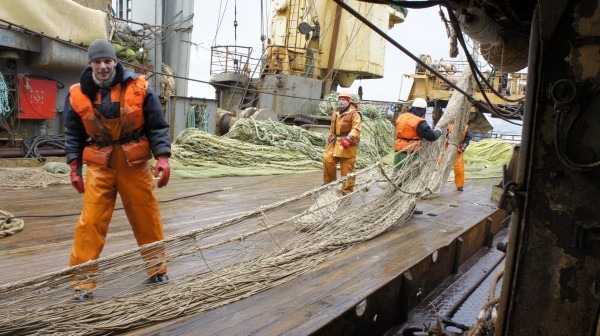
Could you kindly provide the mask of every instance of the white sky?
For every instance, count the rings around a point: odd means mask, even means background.
[[[253,57],[258,58],[261,54],[261,18],[260,1],[241,0],[231,1],[195,1],[194,27],[191,40],[197,45],[192,48],[190,63],[190,78],[205,81],[209,81],[210,51],[211,45],[233,45],[250,46],[254,48]],[[440,18],[438,6],[427,9],[411,9],[404,22],[387,31],[387,34],[417,57],[421,54],[429,54],[433,60],[449,59],[449,44],[445,27]],[[349,91],[356,93],[360,84],[363,88],[363,99],[370,100],[395,101],[399,99],[405,99],[410,87],[410,81],[402,75],[414,73],[416,62],[392,45],[387,43],[384,75],[384,79],[355,81]],[[191,81],[188,87],[188,95],[195,97],[214,98],[214,90],[211,85]],[[237,29],[234,31],[234,10],[237,6]],[[270,25],[270,17],[264,17],[264,25]],[[463,60],[465,54],[461,51],[456,60]],[[222,15],[220,27],[217,33],[219,13]],[[271,1],[264,1],[267,7]],[[400,92],[402,84],[402,97]]]

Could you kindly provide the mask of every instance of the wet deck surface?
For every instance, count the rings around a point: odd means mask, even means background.
[[[320,265],[313,271],[274,288],[216,309],[129,332],[133,335],[277,335],[281,334],[298,335],[317,333],[342,315],[352,312],[361,301],[390,283],[398,280],[403,273],[438,249],[447,247],[459,236],[497,211],[490,197],[493,180],[468,181],[464,192],[457,192],[452,183],[447,183],[440,197],[419,202],[417,207],[424,211],[424,215],[416,215],[402,228],[392,230],[370,241],[363,243]],[[64,268],[68,263],[74,225],[81,209],[82,199],[69,184],[44,188],[4,191],[0,193],[0,208],[26,221],[24,230],[12,236],[0,239],[0,264],[4,266],[0,278],[0,285]],[[192,230],[245,213],[262,205],[274,203],[321,185],[321,172],[271,176],[214,178],[191,180],[171,180],[168,186],[157,191],[167,237]],[[102,256],[127,250],[136,246],[124,212],[118,201]],[[379,311],[387,307],[370,306],[362,317],[374,324],[384,323],[385,312]],[[336,328],[340,335],[357,333],[354,327],[341,324]],[[169,274],[173,277],[186,270],[180,268]],[[298,213],[303,209],[289,209],[289,216]]]

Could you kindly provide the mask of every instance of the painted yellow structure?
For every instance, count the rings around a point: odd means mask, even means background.
[[[484,102],[489,100],[491,104],[503,110],[508,118],[512,114],[518,118],[522,114],[523,104],[525,96],[527,77],[526,73],[504,73],[491,70],[482,73],[492,88],[499,93],[501,97],[495,94],[489,86],[483,86],[483,93],[478,86],[474,87],[473,97],[477,100]],[[428,105],[434,108],[433,117],[435,122],[440,115],[441,109],[445,108],[454,91],[450,85],[421,65],[417,65],[414,74],[407,75],[412,79],[412,85],[407,100],[411,101],[417,98],[423,98],[428,101]],[[419,59],[455,84],[468,64],[466,61],[431,61],[430,55],[421,55]],[[488,111],[473,105],[471,108],[473,113],[469,121],[471,129],[483,133],[488,132],[492,127],[480,113]]]
[[[268,60],[267,73],[273,74],[296,75],[324,80],[328,78],[343,87],[350,87],[355,79],[383,78],[386,41],[347,12],[342,10],[335,2],[323,0],[273,0],[272,5],[274,9],[268,43]],[[355,0],[349,0],[347,4],[354,8],[376,26],[383,30],[390,29],[395,25],[404,21],[404,14],[386,5],[365,3]]]
[[[505,99],[500,98],[492,93],[491,89],[486,87],[484,92],[493,104],[498,105],[518,105],[511,100],[519,100],[525,97],[527,77],[527,73],[497,73],[493,71],[486,71],[483,74],[494,89],[503,95]],[[450,98],[453,92],[450,86],[442,80],[432,74],[427,69],[419,71],[420,67],[417,67],[417,71],[410,76],[414,81],[409,94],[409,100],[420,97],[430,101],[443,101],[447,102]],[[450,81],[455,82],[459,78],[462,71],[466,65],[466,62],[440,62],[437,66],[438,71],[445,75]],[[483,95],[479,88],[475,87],[474,98],[484,101]],[[503,74],[506,81],[503,82]]]

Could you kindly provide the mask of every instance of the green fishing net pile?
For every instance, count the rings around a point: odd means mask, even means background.
[[[224,176],[236,176],[267,175],[322,170],[322,159],[326,146],[327,134],[309,131],[301,127],[268,120],[256,120],[252,118],[240,118],[225,136],[216,136],[196,128],[185,129],[176,138],[173,144],[171,164],[171,176],[182,178],[198,178]],[[356,168],[360,169],[378,161],[393,165],[393,143],[395,139],[395,128],[376,105],[360,104],[360,111],[363,118],[360,144],[358,150]],[[472,142],[465,154],[466,178],[502,177],[502,166],[509,163],[513,145],[499,139],[488,139],[477,142]],[[337,106],[337,92],[331,92],[318,107],[318,114],[330,115]]]
[[[470,144],[464,154],[465,164],[465,177],[468,179],[479,178],[502,177],[503,166],[508,164],[512,155],[514,145],[501,139],[488,138],[477,142],[471,141]]]
[[[327,135],[322,133],[309,131],[301,127],[268,120],[256,120],[252,118],[240,118],[225,136],[213,135],[196,128],[188,128],[181,132],[174,141],[171,163],[171,176],[183,178],[195,178],[225,176],[263,175],[322,170],[322,158],[326,147]],[[392,151],[395,134],[393,125],[385,117],[378,107],[361,103],[360,108],[363,119],[360,143],[357,156],[356,169],[363,168],[377,161]],[[318,113],[330,116],[337,105],[337,93],[333,92],[320,104]]]
[[[268,120],[257,120],[250,118],[244,118],[237,121],[229,132],[223,136],[217,136],[195,128],[187,128],[179,134],[173,144],[171,164],[171,176],[183,178],[194,178],[224,176],[265,175],[318,170],[322,170],[322,158],[326,145],[327,135],[321,133],[308,131],[298,126],[292,126]],[[392,150],[393,142],[393,128],[390,122],[384,119],[364,119],[362,127],[361,140],[357,156],[357,170],[378,160]]]

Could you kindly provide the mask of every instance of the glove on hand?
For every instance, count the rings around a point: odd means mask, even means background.
[[[158,188],[161,188],[167,185],[168,182],[170,177],[170,173],[169,156],[158,156],[156,165],[154,171],[154,177],[158,176],[159,172],[163,172],[157,183]]]
[[[441,128],[437,127],[434,130],[434,134],[435,132],[437,137],[441,136],[441,135],[443,132]]]
[[[346,137],[342,139],[341,143],[342,147],[346,148],[350,147],[351,143],[351,140],[347,137]]]
[[[464,145],[462,145],[458,147],[458,153],[464,153],[465,149],[466,149]]]
[[[72,186],[81,194],[85,192],[85,188],[84,183],[82,176],[82,166],[78,159],[76,159],[69,162],[69,166],[71,167],[71,171],[70,176]]]

